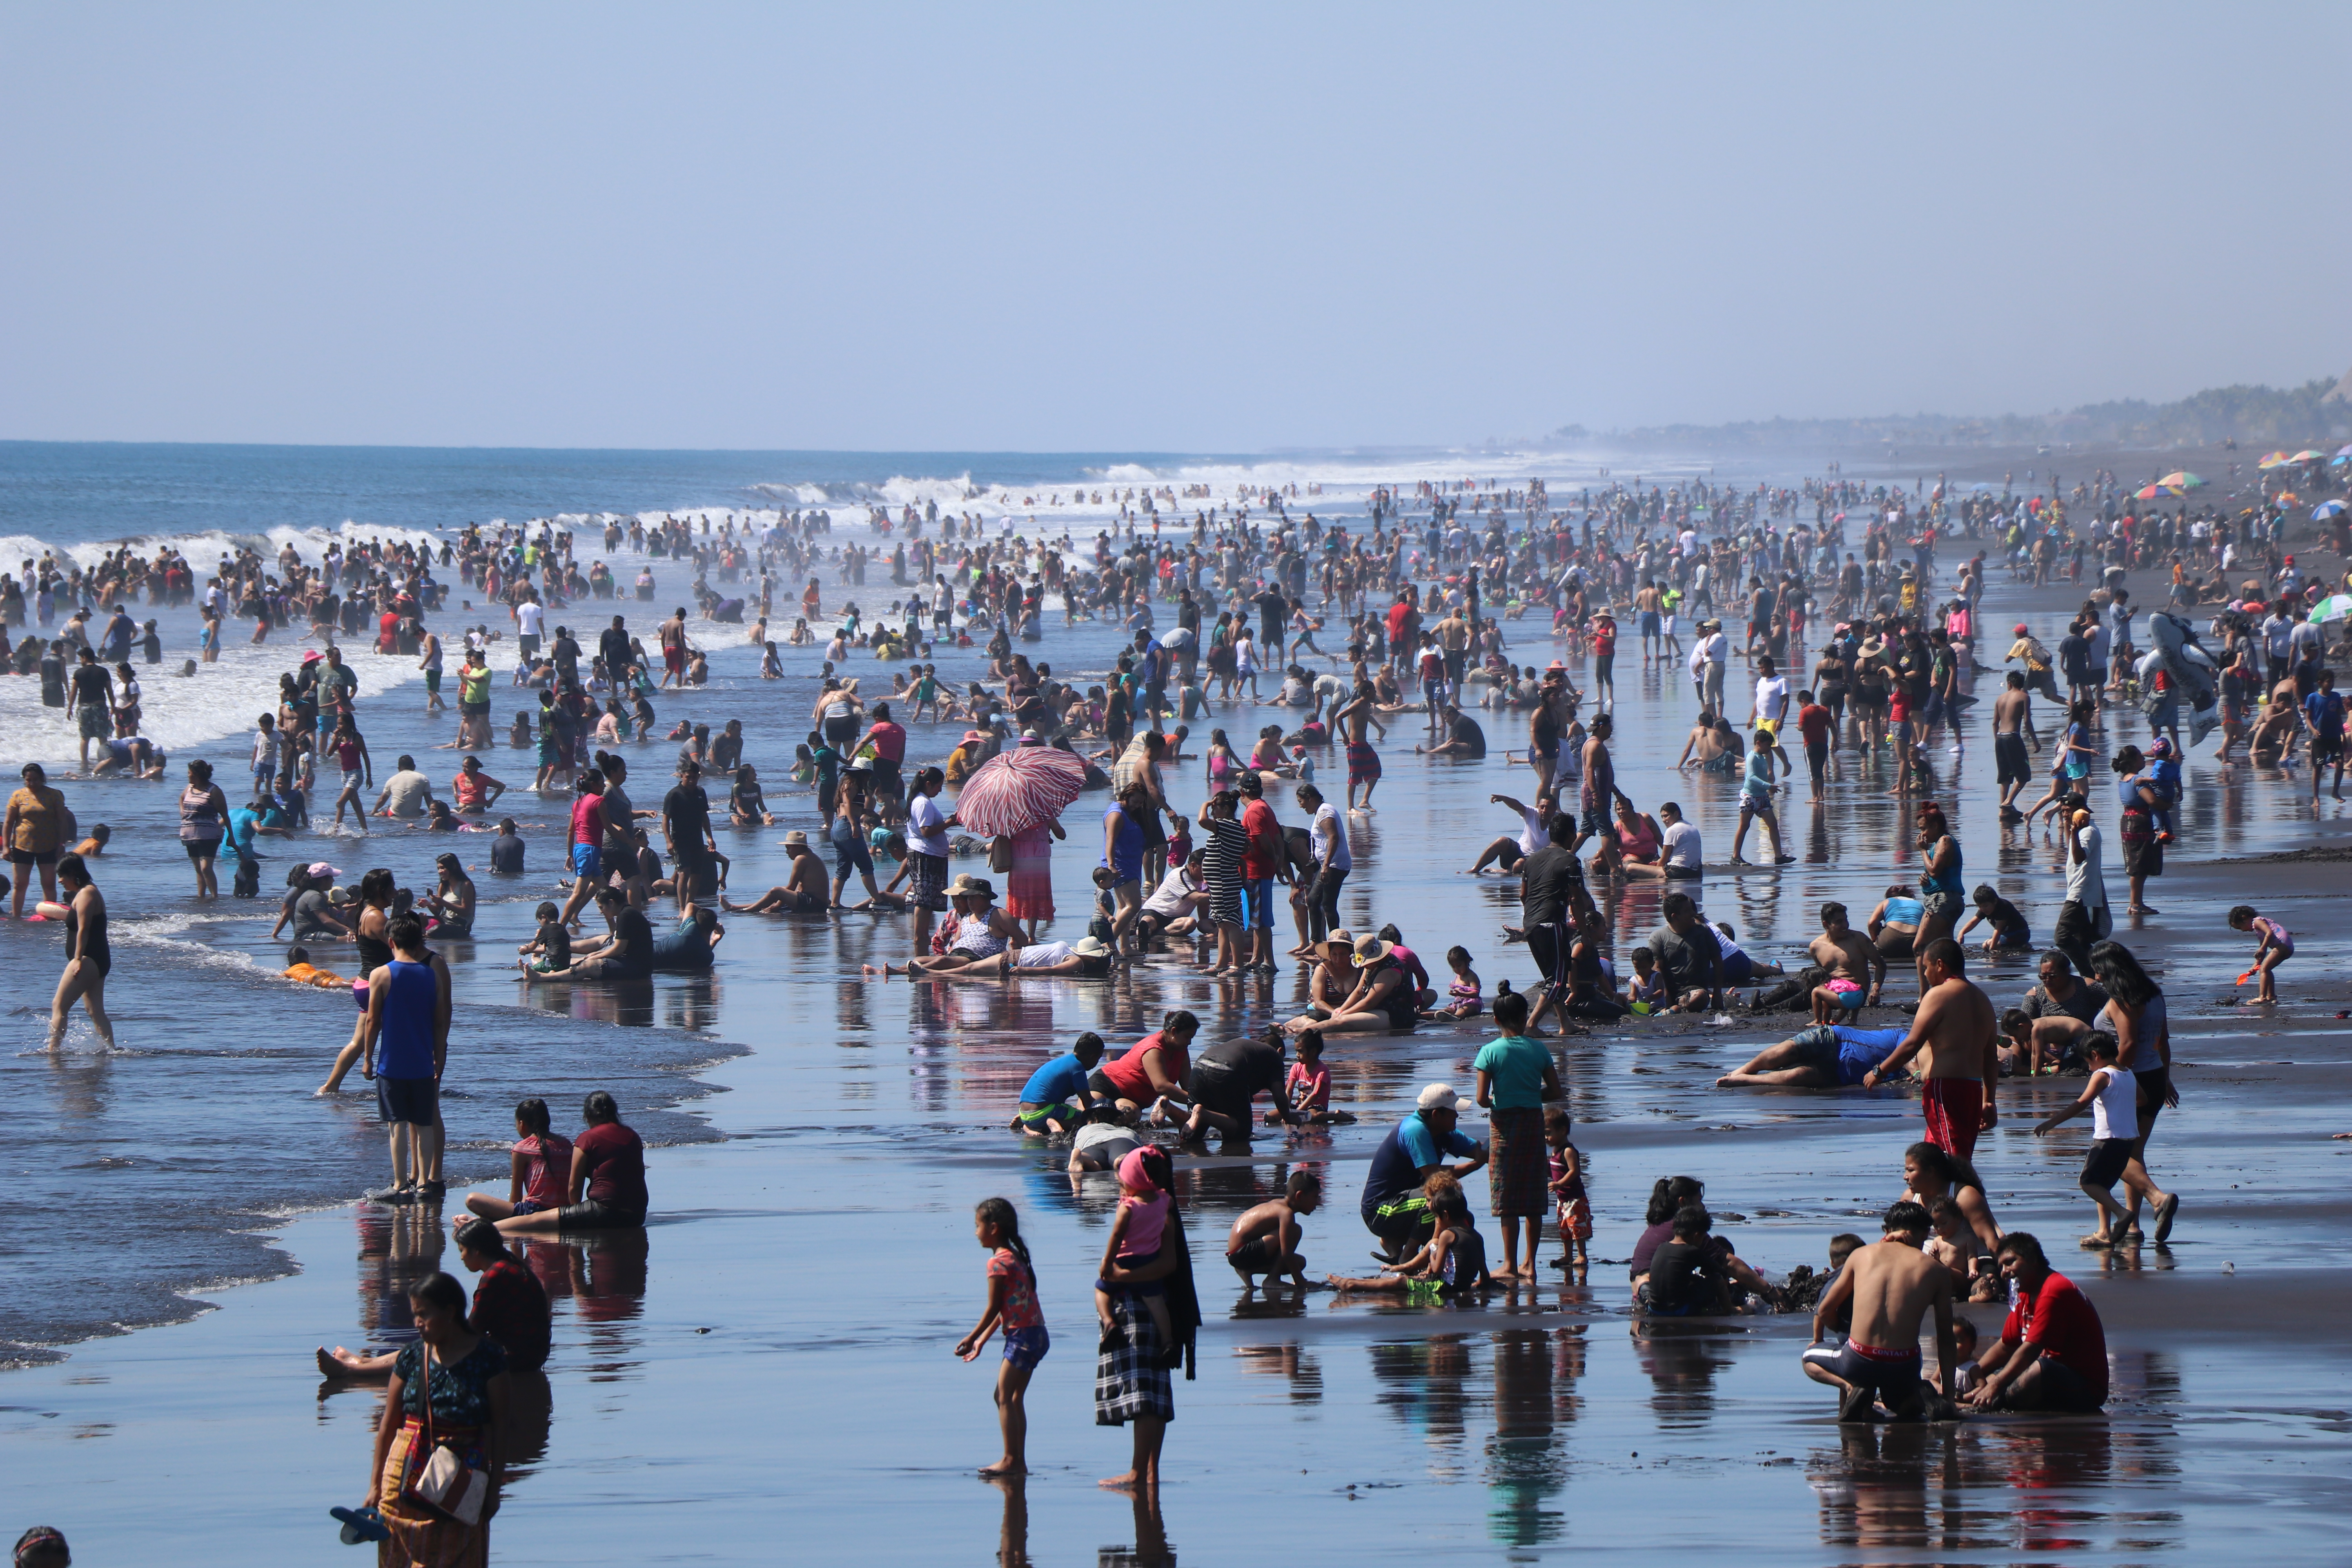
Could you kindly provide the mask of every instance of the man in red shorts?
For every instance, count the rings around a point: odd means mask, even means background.
[[[1969,1163],[1978,1133],[1996,1124],[1995,1089],[1999,1080],[1997,1013],[1989,998],[1964,975],[1964,953],[1957,942],[1944,937],[1929,943],[1918,960],[1926,989],[1904,1040],[1880,1066],[1863,1079],[1864,1088],[1874,1088],[1924,1049],[1927,1053],[1922,1096],[1927,1141]]]
[[[658,631],[666,674],[661,685],[684,687],[687,664],[686,610],[681,606],[675,609],[672,617],[661,623]]]
[[[1348,769],[1347,810],[1371,813],[1371,795],[1383,773],[1379,755],[1366,738],[1368,727],[1380,730],[1384,740],[1385,730],[1373,716],[1374,700],[1370,684],[1359,682],[1349,700],[1334,710],[1331,720],[1344,736]],[[1357,793],[1360,786],[1363,792],[1360,806]]]

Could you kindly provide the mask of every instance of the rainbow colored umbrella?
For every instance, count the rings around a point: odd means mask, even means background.
[[[2201,487],[2207,483],[2202,478],[2185,471],[2177,471],[2172,474],[2164,477],[2157,482],[2161,485],[2183,490]]]
[[[1013,836],[1055,819],[1082,793],[1087,774],[1085,762],[1071,752],[1045,746],[1024,746],[989,759],[966,780],[957,797],[954,814],[959,824],[974,834]]]
[[[2146,487],[2135,493],[2135,500],[2150,500],[2170,497],[2176,497],[2182,493],[2179,489],[2161,483],[2156,483]]]
[[[2315,449],[2306,448],[2293,455],[2290,462],[2326,461],[2326,455]]]
[[[2268,470],[2287,465],[2294,460],[2288,454],[2282,450],[2272,452],[2262,458],[2258,463],[2258,469]]]

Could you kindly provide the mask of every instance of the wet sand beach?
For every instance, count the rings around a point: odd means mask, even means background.
[[[2352,1155],[2352,995],[2333,925],[2352,807],[2309,804],[2307,774],[2210,763],[2210,741],[2189,762],[2179,838],[2146,921],[2126,919],[2110,833],[2116,931],[2168,988],[2181,1105],[2161,1122],[2151,1162],[2185,1200],[2169,1246],[2080,1251],[2082,1122],[2037,1141],[2031,1125],[2079,1093],[2080,1079],[2011,1081],[1976,1158],[2003,1226],[2036,1233],[2105,1318],[2116,1391],[2104,1417],[1993,1416],[1923,1428],[1838,1426],[1828,1394],[1799,1374],[1803,1315],[1634,1323],[1623,1270],[1654,1178],[1691,1173],[1741,1256],[1777,1279],[1849,1229],[1872,1237],[1921,1126],[1916,1090],[1717,1091],[1713,1079],[1807,1022],[1801,1013],[1596,1026],[1556,1041],[1596,1213],[1590,1275],[1542,1279],[1480,1304],[1423,1309],[1238,1289],[1218,1257],[1232,1217],[1307,1168],[1328,1188],[1304,1244],[1312,1272],[1365,1272],[1370,1238],[1354,1215],[1367,1160],[1425,1081],[1467,1089],[1485,1026],[1332,1037],[1325,1056],[1352,1127],[1261,1131],[1253,1152],[1177,1161],[1203,1314],[1196,1381],[1179,1381],[1157,1510],[1094,1484],[1127,1466],[1127,1434],[1093,1425],[1090,1286],[1118,1192],[1003,1130],[1028,1072],[1087,1028],[1123,1047],[1176,1006],[1201,1014],[1205,1045],[1297,1012],[1304,976],[1210,981],[1165,956],[1106,983],[861,980],[859,965],[905,956],[904,916],[730,917],[714,975],[641,988],[518,984],[510,963],[555,867],[562,800],[507,797],[530,829],[531,873],[482,887],[475,940],[451,945],[450,1201],[439,1214],[349,1204],[383,1176],[383,1142],[362,1097],[308,1098],[350,1026],[349,997],[284,985],[268,930],[285,867],[299,855],[427,886],[443,837],[405,830],[264,847],[263,901],[194,912],[163,786],[60,779],[81,817],[117,828],[97,874],[115,912],[117,1056],[102,1058],[79,1021],[61,1060],[38,1053],[58,942],[41,925],[0,928],[13,1021],[5,1149],[21,1195],[4,1234],[16,1281],[0,1326],[30,1364],[0,1376],[0,1436],[23,1514],[59,1523],[87,1563],[149,1560],[234,1538],[241,1562],[306,1562],[335,1550],[327,1508],[360,1500],[375,1392],[321,1387],[310,1347],[399,1342],[404,1281],[457,1262],[446,1226],[469,1181],[503,1192],[512,1100],[541,1093],[569,1131],[586,1088],[609,1087],[647,1139],[654,1216],[642,1239],[532,1245],[530,1264],[557,1299],[543,1432],[511,1480],[492,1539],[499,1562],[742,1562],[819,1554],[898,1562],[1132,1563],[1656,1555],[1659,1541],[1763,1563],[2142,1562],[2220,1547],[2267,1563],[2334,1562],[2352,1482],[2339,1160]],[[1752,953],[1793,965],[1829,898],[1864,910],[1917,865],[1886,762],[1780,807],[1796,865],[1727,868],[1738,780],[1673,770],[1696,705],[1679,668],[1643,673],[1630,636],[1617,654],[1619,784],[1645,811],[1676,799],[1706,837],[1703,907]],[[1427,962],[1461,942],[1486,984],[1532,985],[1513,879],[1463,875],[1480,846],[1515,824],[1487,795],[1528,794],[1520,716],[1480,711],[1493,753],[1470,764],[1414,758],[1420,715],[1396,714],[1340,909],[1357,932],[1393,921]],[[778,826],[719,833],[738,899],[782,879],[784,829],[816,827],[810,793],[783,781],[816,690],[817,648],[785,649],[788,679],[763,683],[740,628],[697,625],[713,657],[709,689],[657,700],[663,721],[742,719]],[[1019,1206],[1054,1343],[1030,1390],[1030,1479],[1001,1489],[971,1473],[997,1451],[988,1378],[948,1353],[982,1300],[971,1206],[994,1194]],[[1987,670],[1961,753],[1933,756],[1971,882],[1991,880],[2047,939],[2063,880],[2054,842],[1995,820]],[[363,697],[379,775],[405,750],[446,787],[454,723],[407,685]],[[2231,984],[2252,948],[2222,917],[2239,900],[2278,915],[2301,939],[2273,1011]],[[1996,564],[1979,618],[1992,668],[2017,618],[2052,643],[2082,592],[2021,589]],[[1083,929],[1103,795],[1075,804],[1054,867],[1060,941]],[[1048,617],[1040,656],[1083,686],[1110,664],[1115,633]],[[1658,923],[1659,886],[1595,887],[1623,950]],[[1998,1006],[2012,1005],[2033,977],[2032,952],[1969,964]],[[637,805],[656,804],[676,745],[629,747]],[[1523,665],[1558,651],[1535,613],[1505,627]],[[910,762],[943,756],[959,723],[911,725]],[[1265,703],[1215,717],[1238,742],[1286,712]],[[2137,712],[2111,712],[2103,746],[2147,740]],[[977,679],[984,655],[940,648],[942,676]],[[532,769],[502,745],[483,763],[519,787]],[[895,668],[856,655],[869,701]],[[1195,806],[1204,785],[1194,760],[1171,793]],[[886,575],[854,594],[871,611],[897,595]],[[1345,776],[1337,752],[1316,759],[1327,794]],[[1895,964],[1887,1000],[1912,1000],[1909,965]]]

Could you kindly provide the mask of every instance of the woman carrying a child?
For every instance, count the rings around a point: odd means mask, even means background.
[[[1132,1464],[1129,1471],[1100,1483],[1115,1489],[1157,1489],[1166,1424],[1175,1416],[1171,1371],[1185,1359],[1201,1320],[1181,1214],[1172,1191],[1172,1167],[1165,1151],[1148,1146],[1127,1157],[1139,1162],[1139,1173],[1168,1200],[1158,1250],[1148,1263],[1112,1259],[1099,1277],[1113,1331],[1106,1333],[1098,1355],[1095,1391],[1097,1426],[1133,1426]],[[1163,1342],[1144,1297],[1130,1288],[1158,1284],[1171,1326],[1169,1338]]]

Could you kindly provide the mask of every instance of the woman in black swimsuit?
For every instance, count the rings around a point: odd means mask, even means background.
[[[62,1043],[69,1011],[77,998],[82,1002],[106,1049],[116,1046],[111,1024],[104,1009],[103,990],[110,964],[105,902],[90,878],[82,856],[69,852],[59,858],[55,871],[65,891],[68,961],[54,998],[49,1030],[48,1049],[55,1053]]]

